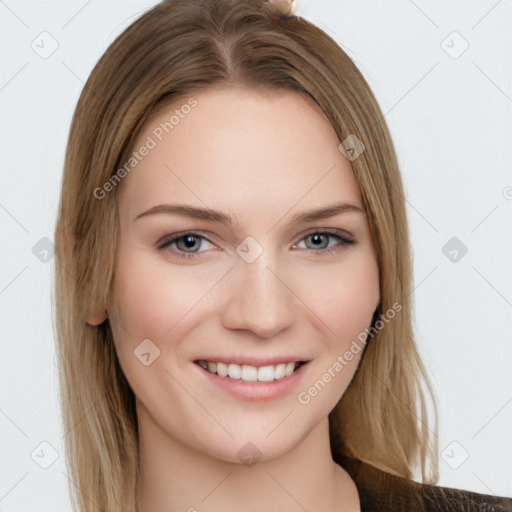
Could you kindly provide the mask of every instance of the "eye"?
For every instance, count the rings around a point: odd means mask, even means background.
[[[306,234],[301,240],[306,240],[306,249],[310,249],[317,253],[324,254],[328,254],[343,250],[347,246],[352,245],[356,242],[343,232],[334,232],[326,230],[316,230]],[[337,240],[338,243],[334,245],[329,245],[329,238]],[[311,241],[312,248],[307,246],[307,241]],[[297,243],[294,248],[298,247]]]
[[[175,244],[178,251],[174,250],[174,251],[179,257],[192,258],[200,252],[198,250],[201,245],[201,241],[205,241],[213,245],[204,237],[196,233],[190,233],[169,235],[160,240],[157,244],[157,248],[162,250]]]
[[[352,245],[356,242],[342,231],[338,231],[318,230],[318,229],[305,235],[300,241],[311,241],[313,247],[306,247],[306,248],[320,255],[333,253],[343,250],[347,246]],[[197,233],[191,232],[185,233],[167,235],[155,245],[160,251],[174,245],[173,253],[182,258],[194,258],[204,251],[199,251],[202,241],[206,242],[215,247],[207,238]],[[334,245],[329,245],[329,238],[334,239],[338,242]],[[298,244],[294,244],[293,248],[300,248]]]

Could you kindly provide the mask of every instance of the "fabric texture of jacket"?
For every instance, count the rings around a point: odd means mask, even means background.
[[[344,468],[354,481],[358,491],[361,508],[361,512],[506,512],[512,512],[512,498],[501,497],[434,485],[423,484],[385,472],[373,466],[358,459],[342,455],[337,462]]]

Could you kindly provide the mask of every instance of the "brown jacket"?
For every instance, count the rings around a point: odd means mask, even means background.
[[[358,490],[362,512],[512,512],[512,498],[499,497],[452,488],[423,484],[387,473],[357,459],[345,456],[340,456],[337,462],[348,472],[355,483]]]

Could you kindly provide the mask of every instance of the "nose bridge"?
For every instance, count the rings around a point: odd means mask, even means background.
[[[239,256],[236,261],[226,295],[226,301],[223,316],[224,325],[228,328],[252,330],[261,337],[270,337],[275,336],[293,322],[293,295],[285,285],[286,280],[280,274],[280,266],[276,252],[267,247],[258,250],[252,241],[247,241],[249,245],[244,247],[243,242],[237,249]]]

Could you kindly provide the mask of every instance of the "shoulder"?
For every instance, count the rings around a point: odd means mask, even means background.
[[[512,498],[499,497],[470,491],[432,485],[422,484],[405,478],[390,474],[360,460],[349,457],[343,456],[337,461],[350,475],[358,489],[361,506],[361,512],[411,511],[424,512],[512,512]]]

